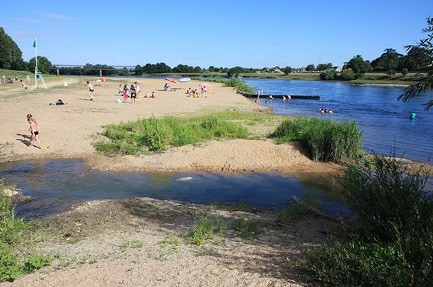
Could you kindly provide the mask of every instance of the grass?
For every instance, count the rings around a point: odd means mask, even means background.
[[[106,125],[103,134],[109,141],[99,141],[94,145],[97,151],[109,156],[122,155],[134,155],[145,154],[153,152],[161,152],[170,147],[177,147],[185,145],[196,145],[202,142],[210,140],[217,140],[239,138],[249,138],[251,134],[246,126],[255,126],[266,121],[273,116],[263,116],[252,114],[243,113],[236,111],[227,111],[208,115],[183,118],[185,117],[170,117],[144,119],[133,122],[129,122],[116,125]]]
[[[235,222],[233,229],[240,234],[240,237],[245,240],[251,240],[256,239],[259,235],[263,233],[263,229],[257,225],[257,223],[249,221],[243,218],[238,218]]]
[[[358,127],[355,122],[347,122],[339,123],[328,119],[324,119],[300,117],[284,120],[275,130],[270,136],[275,139],[278,143],[283,143],[289,141],[300,141],[312,160],[317,161],[341,163],[346,163],[356,161],[362,151],[362,135]]]
[[[19,252],[18,247],[28,228],[28,224],[21,219],[16,219],[11,198],[5,196],[4,193],[6,189],[14,189],[15,187],[7,185],[4,180],[0,180],[0,282],[8,281],[12,281],[20,276],[34,271],[50,264],[51,262],[51,258],[46,256],[29,252]]]
[[[193,224],[191,231],[186,238],[188,243],[195,245],[202,246],[208,241],[214,238],[216,235],[221,234],[226,230],[226,224],[219,220],[215,220],[205,215],[201,215]]]

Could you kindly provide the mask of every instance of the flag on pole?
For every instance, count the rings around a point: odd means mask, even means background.
[[[35,38],[33,45],[34,48],[38,47],[37,46],[37,42]]]

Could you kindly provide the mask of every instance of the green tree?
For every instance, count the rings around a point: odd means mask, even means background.
[[[317,71],[324,71],[328,69],[331,69],[333,67],[332,64],[333,63],[330,63],[326,64],[318,64],[316,68]]]
[[[285,67],[280,70],[286,75],[290,74],[291,72],[292,74],[292,68],[288,66]]]
[[[134,73],[136,74],[134,75],[142,75],[143,73],[142,67],[140,65],[136,65]]]
[[[22,52],[17,45],[12,39],[9,35],[7,35],[2,27],[0,27],[0,68],[4,69],[21,70],[25,70],[25,64],[22,58]]]
[[[356,78],[359,78],[364,74],[369,71],[370,67],[370,63],[368,61],[364,61],[364,59],[359,55],[358,55],[354,57],[343,67],[343,69],[347,69],[351,68]]]
[[[390,74],[394,73],[399,69],[400,63],[404,56],[398,53],[393,49],[389,48],[384,50],[384,52],[380,57],[376,59],[371,62],[371,66],[373,67],[374,71],[383,72]]]
[[[237,67],[230,68],[227,73],[227,75],[229,78],[234,77],[234,78],[238,78],[240,73],[242,72],[242,68],[239,66],[235,66]]]
[[[315,71],[315,67],[314,64],[310,64],[306,67],[306,71]]]
[[[38,56],[38,72],[47,74],[51,71],[52,65],[52,64],[47,58],[42,56]],[[34,56],[29,62],[27,67],[29,71],[34,71],[35,69],[36,63],[36,59]]]
[[[177,66],[173,68],[173,72],[178,73],[190,73],[194,72],[194,68],[191,66],[180,64],[178,65]]]
[[[414,71],[421,72],[426,67],[433,61],[432,56],[425,53],[424,49],[420,47],[416,46],[412,46],[408,51],[406,56],[404,56],[401,62],[401,67],[403,68],[407,68],[409,72],[410,71]]]
[[[420,77],[417,83],[413,84],[406,88],[403,94],[399,96],[398,100],[402,99],[406,102],[411,99],[424,93],[425,93],[426,89],[433,89],[433,42],[432,44],[433,36],[433,18],[427,17],[427,23],[428,27],[422,30],[422,32],[427,33],[427,38],[421,40],[415,45],[410,45],[406,46],[408,53],[414,49],[417,49],[417,54],[420,60],[419,63],[424,63],[425,66],[422,66],[422,68],[425,72]],[[425,105],[427,110],[433,106],[433,100],[429,100]],[[423,61],[426,59],[430,59],[430,61]]]
[[[334,68],[329,68],[320,73],[320,79],[325,80],[335,80],[337,75],[337,73]]]

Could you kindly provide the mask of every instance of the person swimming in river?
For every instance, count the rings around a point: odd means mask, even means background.
[[[334,113],[333,110],[329,109],[326,109],[322,108],[318,111],[322,114],[327,113],[329,114],[333,114]]]

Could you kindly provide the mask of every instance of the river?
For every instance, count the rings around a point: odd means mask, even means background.
[[[397,100],[398,96],[404,92],[402,87],[359,85],[340,82],[309,81],[292,80],[246,79],[242,80],[255,89],[261,88],[264,94],[285,95],[309,95],[320,96],[320,100],[292,100],[284,102],[280,99],[268,100],[262,99],[261,104],[271,107],[276,114],[315,117],[331,118],[337,121],[356,121],[363,135],[363,147],[367,152],[385,155],[392,155],[422,162],[430,162],[433,155],[433,109],[426,111],[423,104],[432,99],[433,94],[431,90],[426,92],[425,96],[416,98],[406,103]],[[334,114],[323,114],[319,113],[320,108],[332,109]],[[414,120],[409,119],[412,113],[417,114]]]

